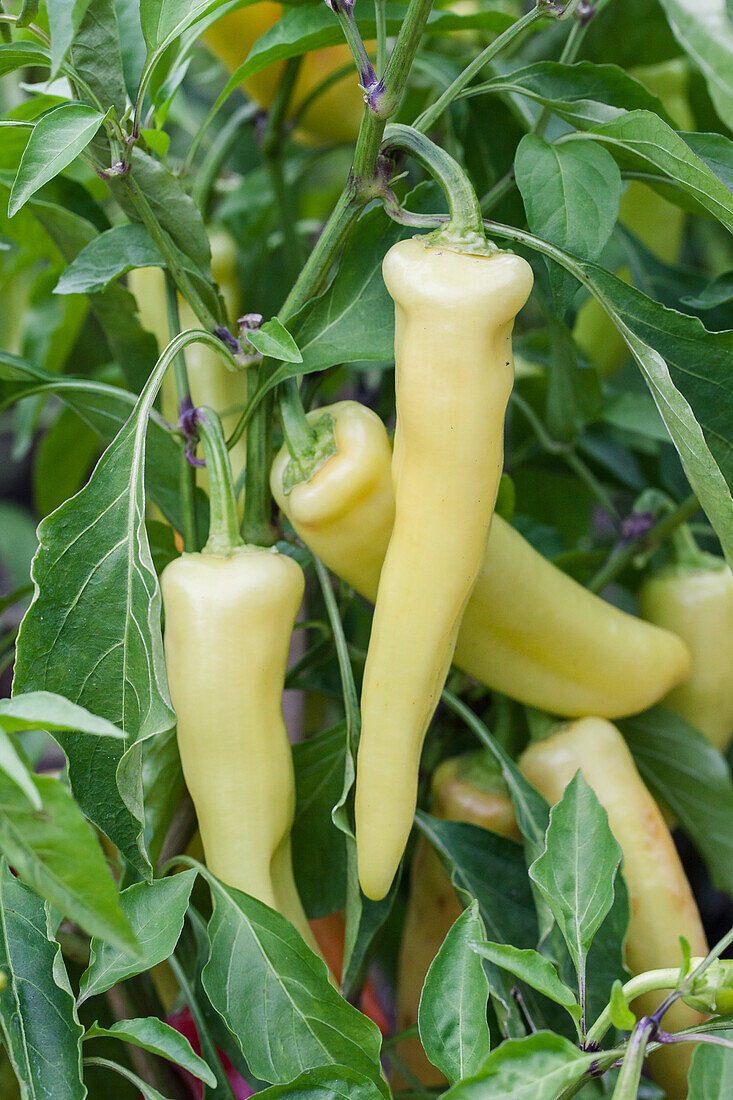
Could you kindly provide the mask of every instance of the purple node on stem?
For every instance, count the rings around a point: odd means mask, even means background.
[[[627,543],[632,543],[638,541],[646,535],[654,524],[654,514],[648,510],[643,512],[632,512],[623,522],[621,526],[621,541]]]

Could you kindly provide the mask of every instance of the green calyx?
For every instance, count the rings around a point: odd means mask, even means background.
[[[306,448],[302,449],[296,458],[292,456],[286,466],[283,475],[283,491],[286,496],[299,484],[309,481],[331,456],[337,453],[337,444],[335,434],[335,421],[331,414],[325,413],[310,425],[312,435]]]
[[[456,763],[455,775],[458,780],[485,793],[507,795],[509,790],[498,763],[493,755],[487,750],[477,750],[459,757]]]

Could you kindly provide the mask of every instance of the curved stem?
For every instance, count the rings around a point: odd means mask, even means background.
[[[646,993],[655,991],[666,990],[676,987],[680,976],[680,971],[679,967],[649,971],[634,977],[623,985],[622,992],[627,1003]],[[609,1003],[586,1034],[585,1044],[586,1048],[600,1043],[612,1025],[611,1008]]]
[[[210,520],[209,537],[203,549],[203,553],[224,556],[243,544],[239,529],[239,521],[231,467],[221,422],[216,412],[208,407],[201,407],[195,410],[195,421],[204,451],[209,479]]]
[[[386,128],[381,151],[388,153],[395,149],[405,150],[421,163],[440,185],[447,199],[450,215],[446,224],[435,232],[434,239],[461,250],[478,250],[485,253],[498,251],[496,246],[487,242],[483,227],[483,217],[476,193],[465,171],[459,163],[443,149],[413,127],[400,124],[391,124]]]
[[[282,384],[279,397],[279,402],[283,432],[288,449],[292,459],[300,464],[300,460],[312,454],[316,436],[308,421],[300,396],[299,389],[295,378],[291,378]]]
[[[612,1100],[636,1100],[642,1072],[647,1043],[657,1026],[655,1020],[645,1016],[636,1027],[629,1041],[614,1091]]]
[[[517,21],[499,36],[474,59],[431,106],[426,109],[413,123],[414,128],[422,132],[429,130],[461,92],[479,72],[529,26],[540,18],[546,18],[549,13],[542,10],[537,6]]]

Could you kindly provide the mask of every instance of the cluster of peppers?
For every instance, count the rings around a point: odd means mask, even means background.
[[[707,951],[701,920],[662,813],[642,781],[613,719],[639,712],[660,700],[689,720],[722,750],[733,732],[733,575],[723,562],[699,553],[684,533],[677,537],[675,564],[646,582],[639,596],[643,619],[626,614],[589,592],[542,557],[510,524],[493,514],[503,462],[503,421],[513,382],[511,328],[532,287],[532,272],[525,260],[480,241],[458,241],[438,235],[399,242],[387,253],[382,271],[397,314],[395,344],[397,419],[393,448],[380,417],[360,403],[346,400],[308,414],[310,424],[333,432],[332,454],[301,478],[286,445],[271,466],[271,492],[296,533],[325,565],[376,606],[363,680],[355,808],[359,879],[365,895],[376,900],[387,895],[404,852],[415,810],[421,749],[452,663],[498,693],[571,720],[525,750],[519,766],[552,805],[580,767],[606,811],[621,848],[632,913],[625,954],[633,972],[675,964],[680,933],[698,956]],[[243,544],[233,478],[244,465],[243,443],[227,457],[220,417],[235,416],[245,403],[244,376],[228,372],[211,352],[189,350],[187,366],[207,464],[211,509],[210,538],[203,550],[176,558],[162,573],[166,660],[184,773],[196,809],[206,861],[215,875],[285,914],[315,951],[319,949],[297,893],[289,843],[295,803],[292,757],[282,713],[282,696],[291,635],[305,587],[301,568],[275,548]],[[414,1024],[425,971],[461,907],[435,853],[422,841],[414,858],[398,988],[398,1027]],[[439,816],[476,823],[520,841],[511,801],[496,771],[481,754],[444,762],[433,775],[433,811]],[[167,327],[146,306],[162,299],[159,270],[132,273],[145,325],[167,343]],[[657,1052],[655,1072],[670,1096],[685,1096],[687,1060],[678,1048]],[[236,310],[230,247],[221,235],[212,240],[215,274]],[[425,1084],[438,1083],[417,1043],[407,1043],[402,1058]],[[700,1017],[679,1001],[670,1010],[670,1027],[688,1026]],[[210,29],[220,53],[226,45],[226,18]],[[248,10],[273,23],[278,5],[260,4]],[[303,70],[298,103],[321,77]]]

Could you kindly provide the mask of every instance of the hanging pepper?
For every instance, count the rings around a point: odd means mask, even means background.
[[[623,612],[588,591],[538,553],[512,526],[494,515],[484,558],[460,626],[453,663],[499,692],[549,712],[571,717],[591,713],[613,718],[632,714],[651,706],[689,673],[689,658],[684,644],[674,635]],[[302,540],[331,570],[373,602],[394,520],[394,493],[390,475],[391,449],[384,425],[374,412],[353,401],[343,401],[308,414],[311,425],[324,415],[332,417],[336,450],[309,480],[285,489],[285,476],[291,457],[284,446],[272,466],[271,486],[274,497]]]
[[[421,747],[451,663],[461,618],[482,562],[503,463],[503,422],[513,380],[511,337],[514,319],[530,293],[533,277],[527,261],[508,253],[481,254],[455,251],[443,244],[411,238],[392,247],[383,261],[383,275],[397,312],[395,342],[397,423],[392,469],[395,492],[395,522],[379,582],[361,697],[362,729],[358,752],[355,804],[356,834],[360,884],[367,897],[378,900],[389,891],[413,822]]]
[[[398,1033],[417,1023],[420,997],[427,971],[450,928],[462,911],[462,907],[438,855],[424,837],[420,837],[411,866],[410,889],[399,960],[396,1005]],[[431,785],[433,815],[444,820],[469,822],[512,839],[521,840],[509,791],[494,760],[486,751],[480,750],[443,761],[434,772]],[[403,1041],[398,1048],[398,1056],[425,1086],[445,1084],[444,1076],[429,1062],[419,1041],[415,1038]]]
[[[310,945],[316,947],[299,899],[292,870],[290,833],[295,803],[293,760],[282,713],[282,694],[292,629],[303,596],[304,578],[298,563],[274,549],[242,544],[230,470],[220,424],[212,411],[198,408],[196,415],[209,467],[211,520],[209,540],[201,553],[185,553],[167,566],[160,579],[165,613],[165,654],[172,702],[177,716],[178,743],[185,777],[196,811],[207,865],[221,880],[255,897],[287,916]]]
[[[192,344],[184,351],[193,406],[209,406],[218,413],[227,435],[233,430],[246,403],[247,393],[246,373],[230,371],[213,349],[204,344]],[[170,341],[167,313],[164,274],[160,267],[133,269],[128,275],[128,284],[136,299],[141,322],[156,338],[161,353]],[[241,309],[241,296],[236,276],[236,259],[234,242],[224,230],[214,230],[210,236],[212,274],[222,293],[230,320],[236,319]],[[178,402],[174,374],[170,371],[166,374],[161,390],[161,408],[164,417],[173,424],[179,419]],[[237,481],[246,463],[246,439],[243,435],[231,449],[229,458]],[[180,329],[200,328],[200,323],[187,303],[179,298]],[[206,470],[203,466],[197,473],[197,483],[205,490],[208,485]]]
[[[655,800],[644,785],[619,729],[604,719],[589,717],[564,725],[557,733],[528,747],[519,764],[527,779],[553,804],[560,800],[565,788],[579,769],[607,812],[610,826],[623,852],[622,870],[629,894],[631,918],[625,946],[626,962],[633,974],[681,964],[679,936],[685,936],[694,955],[707,955],[707,943],[697,907],[671,836]],[[655,1077],[670,1099],[686,1097],[686,1077],[692,1052],[690,1043],[661,1050],[650,1059]],[[662,1027],[672,1032],[702,1022],[699,1014],[677,1000],[665,1015]],[[634,1003],[640,1015],[652,1013],[662,999],[661,994],[647,994]]]
[[[675,559],[673,563],[645,581],[639,593],[639,602],[642,615],[651,622],[678,634],[687,644],[691,657],[691,673],[687,681],[675,688],[663,701],[664,706],[680,715],[701,731],[716,748],[725,752],[733,734],[733,572],[722,558],[701,552],[688,528],[683,526],[673,536]]]

